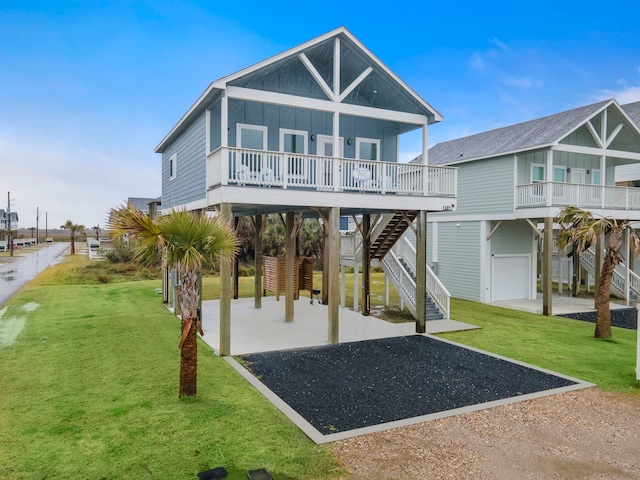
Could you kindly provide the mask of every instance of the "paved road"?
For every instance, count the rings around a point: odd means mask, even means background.
[[[26,283],[47,267],[57,263],[62,259],[61,254],[71,245],[67,242],[56,242],[56,243],[36,251],[23,257],[19,257],[8,263],[0,263],[0,307],[10,298]]]

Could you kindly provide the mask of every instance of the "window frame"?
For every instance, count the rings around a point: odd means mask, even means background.
[[[236,123],[236,148],[244,148],[248,150],[254,150],[254,149],[242,146],[242,130],[244,129],[257,131],[261,131],[263,134],[263,146],[260,150],[266,151],[268,148],[268,127],[263,125],[250,124],[240,123]]]
[[[174,180],[177,176],[177,151],[170,156],[169,161],[169,181]]]
[[[355,154],[356,160],[369,161],[381,161],[380,139],[369,138],[363,137],[356,137],[356,145]],[[373,159],[364,159],[360,158],[361,146],[364,143],[376,144],[376,159],[372,160]]]
[[[567,167],[561,166],[553,166],[553,182],[558,183],[566,183],[567,181]],[[562,172],[563,179],[561,180],[556,180],[556,174],[557,170]]]
[[[602,185],[601,169],[591,169],[590,178],[591,176],[591,184],[594,185]],[[595,182],[595,177],[597,173],[598,179],[598,183]]]
[[[546,167],[544,164],[536,163],[532,163],[530,167],[530,183],[534,184],[535,183],[542,183],[546,182]],[[542,171],[542,180],[538,180],[534,179],[534,170],[539,167]]]

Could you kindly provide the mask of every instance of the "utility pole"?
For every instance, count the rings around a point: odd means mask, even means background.
[[[37,207],[36,222],[36,245],[40,244],[39,243],[39,207]]]
[[[7,244],[9,248],[11,258],[14,254],[13,249],[13,240],[11,234],[11,212],[10,208],[11,204],[10,197],[10,192],[8,192],[7,197],[8,201],[7,214],[8,215],[7,222],[7,234],[8,242]]]

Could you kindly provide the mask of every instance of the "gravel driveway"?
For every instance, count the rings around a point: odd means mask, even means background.
[[[529,479],[640,479],[640,394],[605,393],[595,387],[512,404],[335,442],[330,447],[349,473],[344,479],[354,480],[375,479],[397,480],[416,479],[496,480]]]

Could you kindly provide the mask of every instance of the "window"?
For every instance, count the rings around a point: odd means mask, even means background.
[[[554,173],[553,181],[556,182],[564,183],[566,180],[566,168],[564,167],[554,167],[553,171]]]
[[[257,150],[267,150],[267,127],[265,126],[244,124],[237,124],[237,134],[236,143],[237,147],[241,148]]]
[[[299,154],[303,155],[307,154],[307,132],[305,131],[286,129],[280,129],[280,151],[291,154]],[[293,155],[287,155],[288,161],[288,173],[290,176],[307,177],[307,162],[304,157],[300,157]]]
[[[601,185],[601,179],[600,170],[591,170],[591,183],[594,185]]]
[[[294,153],[307,154],[307,132],[298,130],[280,129],[280,151],[290,153]]]
[[[531,183],[537,183],[544,182],[545,180],[545,166],[542,164],[532,164],[531,167]]]
[[[169,179],[171,180],[176,178],[177,172],[177,153],[175,153],[170,157],[169,162]]]
[[[360,138],[356,138],[356,158],[360,160],[371,160],[375,161],[379,160],[380,140],[376,139]]]

